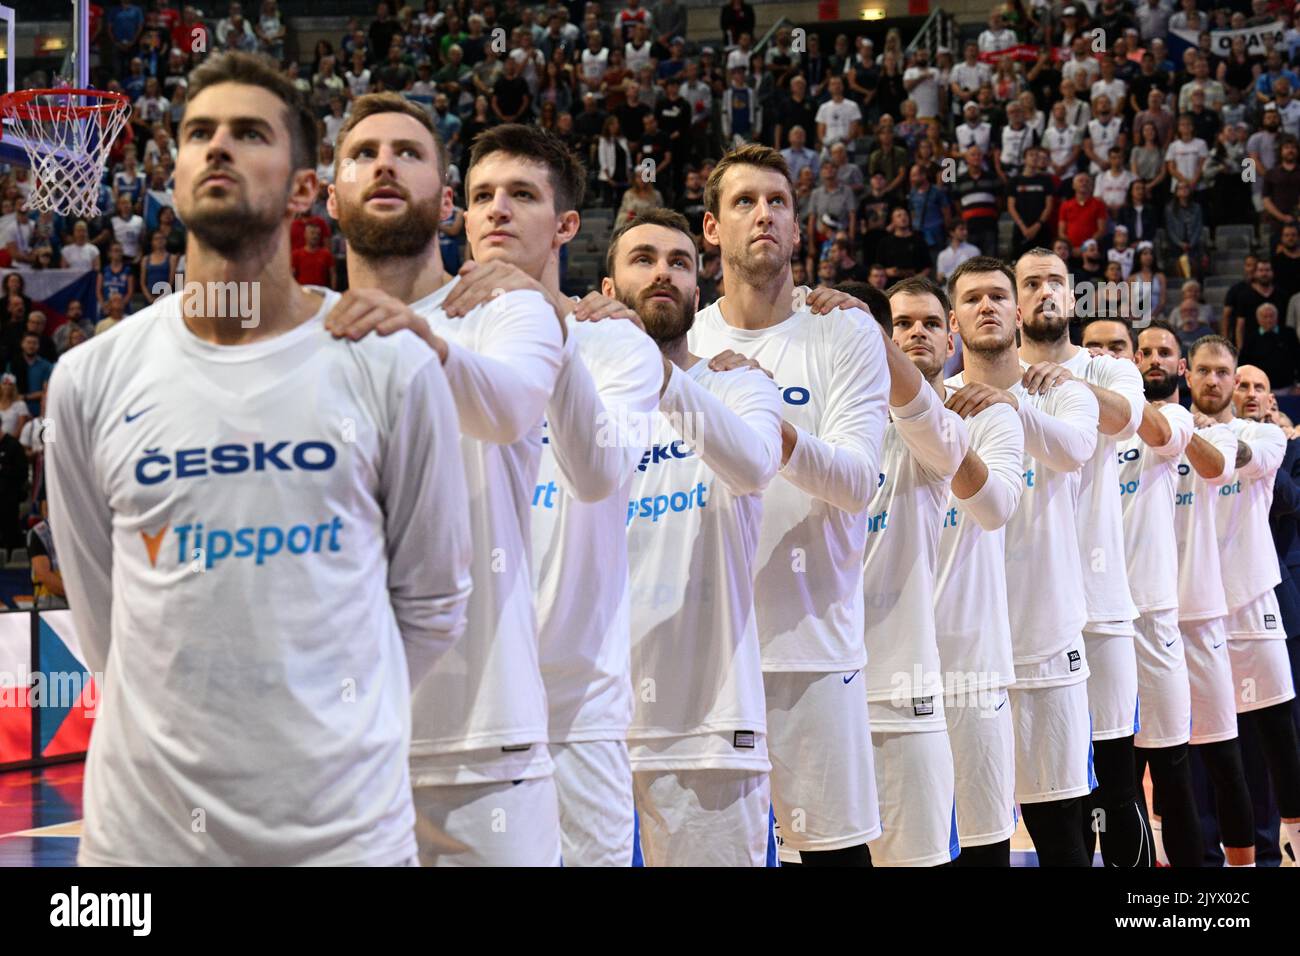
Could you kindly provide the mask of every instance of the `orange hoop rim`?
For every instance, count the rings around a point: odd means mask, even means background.
[[[0,95],[0,115],[47,122],[77,118],[86,118],[124,108],[130,108],[130,100],[125,94],[112,91],[83,88],[47,88],[14,91]],[[79,97],[102,100],[103,102],[78,105],[70,103],[60,105],[32,104],[32,100],[46,96],[65,97]]]

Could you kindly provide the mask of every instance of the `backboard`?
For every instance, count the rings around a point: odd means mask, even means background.
[[[0,5],[0,44],[4,45],[0,58],[0,78],[3,82],[3,92],[32,87],[31,78],[38,71],[44,75],[46,86],[88,87],[90,78],[89,0],[17,0],[13,6]],[[0,164],[28,166],[29,162],[24,143],[4,120],[3,135],[0,139]]]

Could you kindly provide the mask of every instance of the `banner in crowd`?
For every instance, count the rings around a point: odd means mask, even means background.
[[[1266,24],[1234,30],[1211,30],[1211,53],[1225,59],[1230,53],[1233,39],[1239,37],[1245,38],[1247,53],[1262,56],[1266,49],[1266,39],[1271,40],[1276,47],[1284,49],[1283,40],[1285,25],[1279,20]],[[1183,51],[1188,47],[1197,47],[1199,43],[1198,31],[1169,29],[1167,43],[1170,57],[1176,64],[1180,64]]]
[[[48,270],[26,270],[4,269],[0,271],[0,281],[11,272],[17,272],[24,278],[24,292],[32,301],[32,308],[47,315],[46,334],[52,334],[58,327],[66,322],[66,308],[74,298],[82,303],[83,317],[93,322],[98,321],[98,308],[96,294],[96,276],[93,270],[52,269]]]
[[[145,192],[144,214],[145,228],[151,233],[158,228],[158,217],[163,207],[174,207],[173,193],[169,190],[156,190],[150,189]]]

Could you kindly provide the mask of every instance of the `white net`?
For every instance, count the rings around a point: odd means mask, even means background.
[[[129,113],[128,101],[93,91],[52,90],[48,91],[26,91],[0,98],[0,115],[5,123],[5,135],[20,137],[33,174],[34,189],[29,203],[37,209],[80,218],[99,216],[100,184],[109,150],[126,123]]]

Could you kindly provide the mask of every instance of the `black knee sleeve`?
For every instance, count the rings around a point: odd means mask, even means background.
[[[1181,744],[1172,747],[1158,748],[1140,748],[1145,755],[1152,774],[1153,787],[1159,795],[1164,847],[1172,865],[1180,867],[1201,867],[1204,863],[1204,846],[1191,781],[1188,744]]]
[[[1272,781],[1275,799],[1281,816],[1286,819],[1300,817],[1300,744],[1292,717],[1292,703],[1288,701],[1242,715],[1254,722]]]
[[[962,847],[960,854],[953,863],[957,867],[1010,867],[1010,838],[996,843],[972,847]]]
[[[1066,800],[1021,805],[1022,817],[1033,841],[1040,865],[1044,867],[1087,867],[1091,865],[1091,858],[1082,842],[1082,802],[1080,797]]]

